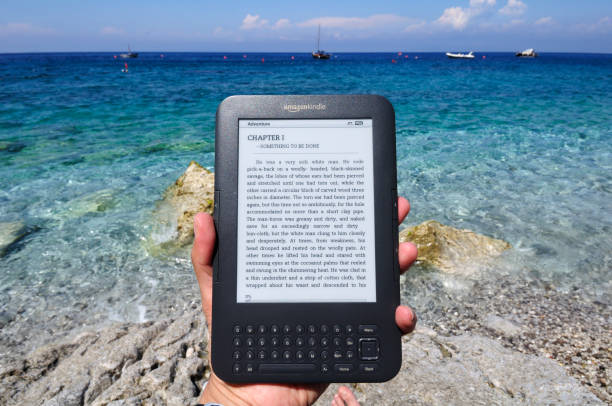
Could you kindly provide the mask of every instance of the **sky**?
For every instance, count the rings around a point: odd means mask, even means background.
[[[270,52],[309,52],[316,48],[317,27],[321,25],[321,48],[330,52],[459,51],[516,51],[531,47],[541,52],[593,52],[612,53],[612,0],[397,0],[347,1],[343,0],[273,1],[173,0],[124,1],[110,0],[0,0],[0,53],[13,52],[123,51],[129,46],[135,51]]]

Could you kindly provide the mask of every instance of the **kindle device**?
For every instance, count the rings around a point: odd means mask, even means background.
[[[213,279],[212,367],[217,375],[227,382],[332,382],[383,381],[394,377],[401,365],[401,332],[395,323],[395,311],[399,303],[398,231],[396,177],[395,122],[393,107],[384,97],[372,95],[280,95],[276,96],[233,96],[224,100],[218,108],[216,122],[214,218],[217,234]]]

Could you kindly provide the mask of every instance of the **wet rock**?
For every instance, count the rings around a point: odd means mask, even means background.
[[[513,337],[519,335],[522,331],[521,327],[509,320],[498,316],[493,314],[489,314],[485,320],[485,327],[486,327],[500,335],[508,337]]]
[[[202,167],[197,162],[192,161],[184,173],[164,192],[163,199],[156,207],[154,214],[157,223],[151,236],[153,252],[156,248],[165,251],[171,250],[177,246],[185,246],[192,242],[193,236],[193,217],[199,212],[205,212],[212,213],[214,201],[214,174]]]
[[[402,370],[393,380],[380,384],[361,383],[349,385],[362,405],[464,405],[485,404],[508,405],[539,404],[564,404],[597,405],[603,403],[574,379],[568,376],[562,367],[550,359],[523,354],[505,348],[494,340],[482,336],[467,334],[451,337],[440,336],[426,327],[420,327],[411,335],[404,338]],[[339,385],[335,384],[330,386],[320,399],[316,402],[317,406],[330,405]]]
[[[416,226],[405,229],[400,234],[400,242],[410,241],[416,244],[418,248],[418,261],[435,267],[445,272],[457,274],[470,274],[512,246],[507,242],[478,234],[472,231],[450,227],[433,220],[428,220]]]
[[[75,198],[61,205],[62,206],[52,212],[52,217],[59,220],[63,220],[81,217],[90,213],[99,213],[111,209],[117,205],[117,201],[115,197],[116,191],[112,189],[104,189],[85,194]]]
[[[27,230],[25,226],[22,222],[17,221],[15,222],[0,222],[0,258],[8,251],[9,247],[27,234]]]

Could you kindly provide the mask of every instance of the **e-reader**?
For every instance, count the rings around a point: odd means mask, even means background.
[[[213,321],[211,329],[211,356],[213,371],[227,382],[367,382],[385,381],[396,375],[401,365],[401,332],[395,322],[395,311],[400,302],[399,285],[395,119],[393,107],[386,98],[375,95],[247,95],[229,97],[220,104],[216,115],[214,219],[217,235],[217,245],[213,263]]]

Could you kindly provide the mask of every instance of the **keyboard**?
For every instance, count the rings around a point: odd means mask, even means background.
[[[314,373],[318,371],[322,374],[327,374],[333,371],[337,374],[350,374],[356,371],[367,374],[373,374],[377,371],[380,352],[377,325],[323,324],[319,325],[309,324],[279,324],[266,325],[260,324],[233,325],[233,349],[232,354],[233,362],[232,371],[234,375],[249,374],[295,374]]]

